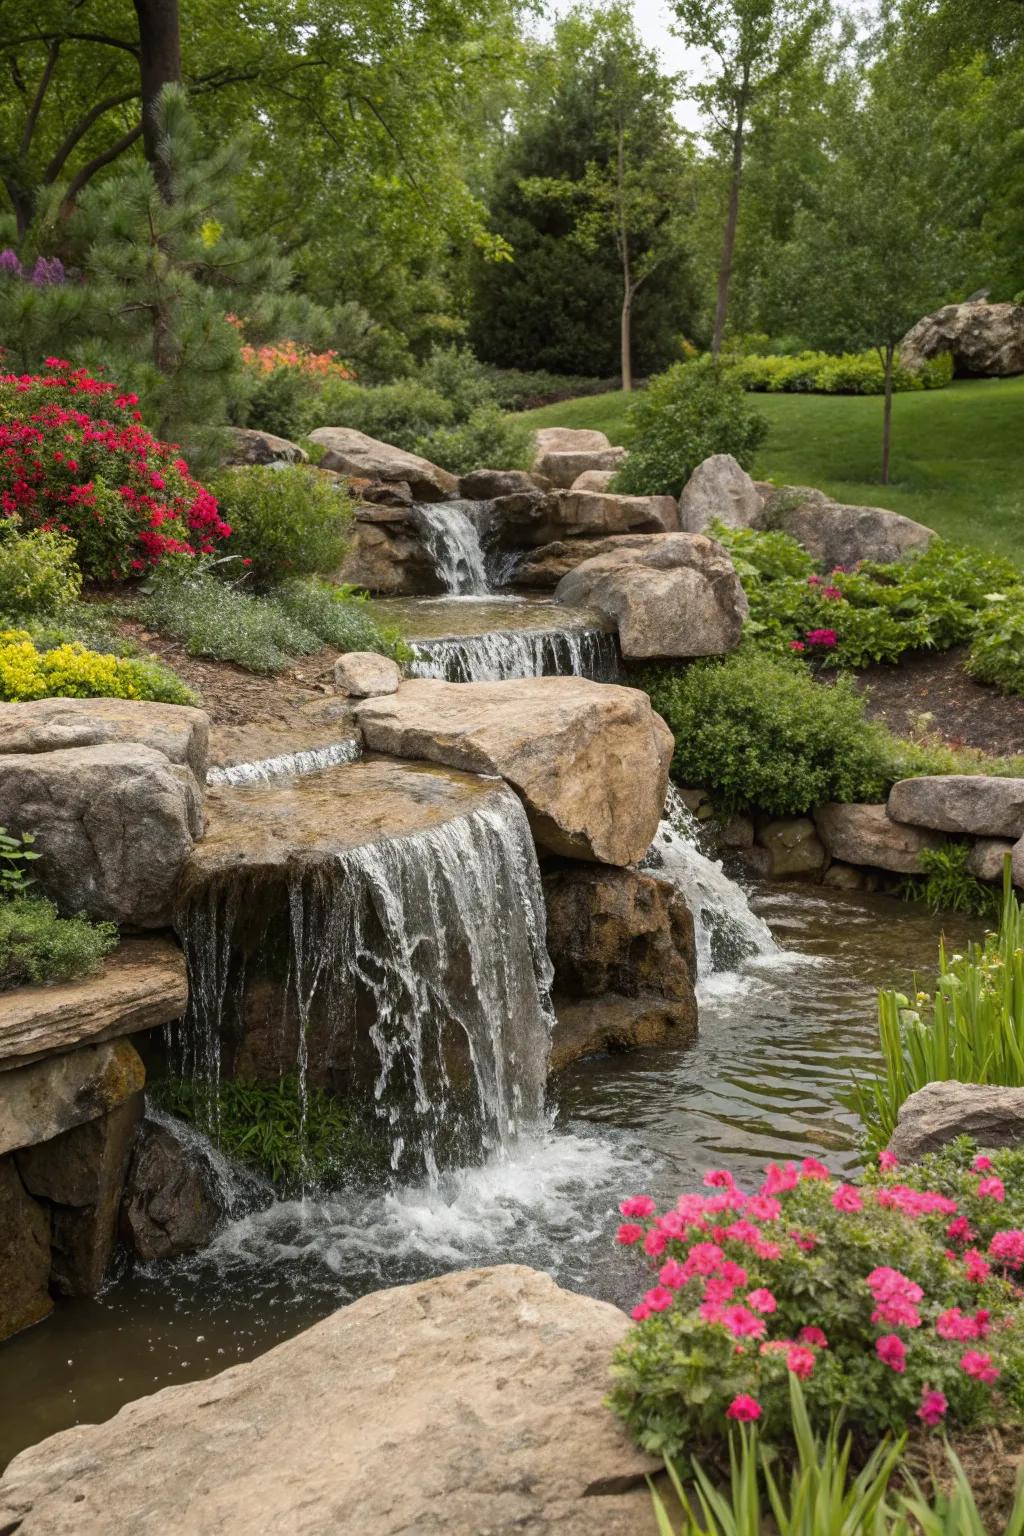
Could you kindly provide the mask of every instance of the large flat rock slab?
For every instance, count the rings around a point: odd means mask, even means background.
[[[103,1116],[142,1090],[146,1076],[141,1058],[128,1040],[121,1040],[86,1046],[0,1074],[0,1154],[49,1141],[74,1127]]]
[[[36,1536],[252,1536],[253,1532],[312,1536],[595,1536],[655,1536],[656,1526],[645,1478],[660,1465],[637,1450],[604,1405],[610,1356],[629,1325],[624,1314],[607,1304],[562,1291],[549,1276],[517,1265],[463,1272],[370,1294],[259,1358],[206,1381],[170,1388],[126,1406],[109,1423],[64,1431],[14,1459],[0,1485],[0,1530]]]
[[[126,939],[105,961],[99,974],[55,985],[26,986],[0,995],[0,1073],[47,1056],[164,1025],[184,1015],[188,994],[184,956],[176,945],[163,939]]]
[[[953,833],[989,837],[1019,838],[1024,832],[1024,779],[983,775],[924,776],[900,781],[892,787],[887,806],[888,814],[897,821]]]
[[[637,690],[568,677],[540,677],[490,683],[453,684],[432,680],[407,681],[394,695],[359,702],[354,708],[367,745],[375,751],[436,762],[472,773],[501,776],[517,791],[524,803],[536,841],[551,852],[613,864],[630,864],[641,858],[653,838],[663,807],[673,742],[670,730],[651,708],[647,695]]]
[[[942,847],[946,839],[941,834],[892,821],[884,804],[843,803],[829,802],[815,809],[814,820],[820,839],[831,857],[849,864],[868,866],[898,873],[914,873],[919,871],[919,855],[923,850]]]
[[[320,468],[339,472],[344,475],[362,477],[377,481],[408,483],[415,499],[427,501],[444,500],[458,495],[458,478],[420,456],[375,439],[355,429],[342,426],[329,426],[317,429],[310,434],[310,441],[319,444],[324,450],[319,462]]]
[[[0,702],[0,754],[40,753],[71,748],[96,746],[114,743],[134,743],[159,751],[173,763],[189,766],[200,783],[205,777],[208,761],[209,718],[201,709],[164,703],[102,698],[52,698],[9,704]]]

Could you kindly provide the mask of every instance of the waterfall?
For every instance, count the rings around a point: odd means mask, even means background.
[[[721,862],[710,859],[699,849],[699,824],[674,788],[670,785],[663,816],[645,863],[655,868],[683,892],[694,918],[699,980],[704,982],[715,973],[731,970],[750,956],[777,953],[778,948],[767,924],[753,912],[742,888],[725,874]]]
[[[465,501],[450,501],[442,503],[417,503],[414,509],[416,522],[439,576],[449,593],[457,595],[486,595],[490,590],[477,518],[483,514],[485,504]]]
[[[315,773],[336,765],[357,760],[361,754],[361,744],[358,738],[354,737],[319,747],[282,754],[254,761],[209,768],[206,778],[207,785],[243,786],[271,782],[277,779]]]
[[[178,916],[190,977],[190,1009],[178,1047],[179,1065],[210,1082],[262,1051],[266,1071],[297,1071],[302,1093],[308,1081],[322,1083],[370,1107],[389,1143],[391,1167],[402,1178],[423,1173],[435,1184],[443,1168],[509,1149],[520,1130],[542,1123],[551,1014],[543,900],[534,846],[523,807],[514,792],[501,785],[473,810],[424,830],[336,851],[307,863],[291,859],[278,882],[237,875],[210,882]]]
[[[493,681],[546,675],[576,676],[604,682],[616,681],[620,664],[615,636],[599,629],[582,629],[497,631],[477,635],[412,642],[414,657],[408,668],[411,676],[459,682]]]

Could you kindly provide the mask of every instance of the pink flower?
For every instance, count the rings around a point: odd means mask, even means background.
[[[717,1244],[703,1242],[692,1245],[686,1260],[686,1267],[691,1275],[697,1274],[707,1276],[717,1272],[725,1259],[724,1251]]]
[[[809,1157],[803,1160],[801,1166],[801,1177],[806,1180],[827,1180],[831,1177],[827,1167],[817,1159]]]
[[[801,1233],[798,1229],[790,1230],[789,1235],[793,1242],[801,1251],[810,1253],[814,1251],[818,1244],[818,1237],[813,1233]]]
[[[864,1203],[860,1194],[854,1187],[847,1185],[840,1185],[831,1198],[831,1203],[835,1209],[844,1212],[854,1213],[863,1210]]]
[[[745,1206],[746,1214],[756,1221],[769,1221],[777,1219],[781,1214],[782,1208],[780,1203],[775,1197],[759,1194],[749,1198]]]
[[[974,1234],[966,1217],[960,1215],[947,1225],[946,1232],[947,1237],[954,1241],[969,1242],[973,1239]]]
[[[823,588],[822,593],[822,597],[829,600],[841,600],[843,596],[841,589],[834,586],[828,586]]]
[[[799,1330],[798,1339],[807,1345],[813,1347],[828,1348],[828,1340],[822,1329],[815,1325],[807,1325]]]
[[[665,1286],[660,1285],[652,1288],[645,1294],[644,1301],[651,1311],[656,1312],[664,1311],[673,1305],[674,1297],[673,1292]]]
[[[980,1154],[973,1160],[972,1167],[975,1172],[982,1173],[986,1173],[992,1171],[994,1167],[992,1160],[987,1155]]]
[[[682,1240],[686,1237],[687,1225],[678,1211],[669,1211],[655,1219],[656,1228],[667,1236],[666,1237]]]
[[[975,1247],[964,1252],[963,1259],[968,1279],[975,1283],[983,1283],[991,1273],[991,1266]]]
[[[644,1241],[644,1251],[651,1257],[659,1257],[663,1252],[667,1244],[668,1239],[665,1233],[656,1229],[652,1229],[647,1232]]]
[[[703,1182],[706,1187],[719,1188],[731,1190],[735,1188],[735,1182],[733,1176],[727,1169],[710,1170],[704,1177]]]
[[[623,1223],[617,1228],[616,1241],[622,1245],[632,1245],[639,1241],[644,1235],[644,1228],[636,1223]]]
[[[1003,1182],[998,1176],[993,1175],[979,1181],[976,1192],[980,1198],[990,1198],[999,1203],[1005,1202],[1005,1188]]]
[[[651,1315],[649,1307],[645,1303],[641,1302],[636,1305],[632,1310],[630,1315],[634,1321],[640,1322],[647,1319]]]
[[[733,1399],[726,1411],[726,1418],[732,1420],[740,1422],[754,1422],[761,1416],[761,1407],[757,1400],[746,1394],[740,1394]]]
[[[789,641],[789,649],[794,652],[802,652],[807,649],[803,641],[798,640]]]
[[[787,1368],[801,1379],[807,1379],[813,1372],[816,1358],[812,1349],[796,1344],[791,1344],[788,1350],[787,1357]]]
[[[933,1427],[939,1423],[947,1411],[948,1402],[945,1396],[941,1391],[925,1386],[922,1391],[921,1405],[917,1411],[917,1415],[928,1427]]]
[[[710,1277],[705,1281],[703,1299],[707,1302],[720,1305],[731,1301],[736,1288],[730,1281],[723,1277]]]
[[[1013,1269],[1019,1268],[1024,1262],[1024,1231],[1017,1229],[1008,1229],[996,1233],[990,1241],[988,1253],[991,1258]]]
[[[838,638],[835,630],[823,628],[806,632],[806,638],[808,644],[826,649],[835,648],[838,642]]]
[[[985,1336],[989,1330],[989,1312],[981,1308],[973,1317],[965,1315],[960,1308],[953,1307],[940,1315],[936,1320],[936,1330],[940,1337],[947,1340],[966,1340]]]
[[[904,1373],[906,1365],[906,1347],[901,1339],[894,1334],[882,1335],[876,1340],[875,1349],[879,1359],[897,1373]]]
[[[650,1196],[640,1195],[625,1199],[620,1203],[619,1210],[623,1216],[645,1219],[653,1214],[656,1208],[655,1202]]]
[[[757,1317],[744,1306],[738,1304],[724,1308],[721,1317],[721,1323],[736,1337],[762,1337],[766,1331],[766,1325],[762,1319]]]
[[[775,1297],[769,1289],[761,1287],[750,1292],[746,1298],[747,1304],[752,1310],[758,1313],[768,1315],[777,1311],[777,1302]]]
[[[755,1254],[761,1259],[771,1261],[778,1260],[781,1256],[782,1251],[780,1245],[774,1242],[760,1241],[753,1245]]]
[[[681,1289],[687,1282],[688,1276],[684,1266],[674,1259],[669,1259],[659,1272],[659,1280],[662,1286],[675,1290]]]
[[[771,1163],[766,1170],[766,1178],[761,1187],[760,1194],[769,1196],[788,1191],[796,1187],[799,1181],[799,1176],[794,1163],[787,1163],[785,1170],[780,1169],[777,1164]]]
[[[725,1230],[725,1237],[747,1244],[752,1244],[760,1241],[760,1230],[754,1223],[741,1219],[732,1223]]]
[[[741,1265],[731,1260],[725,1260],[721,1266],[720,1274],[723,1281],[735,1289],[746,1284],[748,1279],[747,1270]]]
[[[990,1355],[973,1350],[964,1352],[960,1360],[960,1365],[966,1374],[986,1384],[993,1384],[998,1378],[1000,1373],[992,1364]]]
[[[884,1149],[878,1155],[878,1159],[879,1167],[884,1171],[890,1171],[899,1166],[897,1157],[888,1149]]]

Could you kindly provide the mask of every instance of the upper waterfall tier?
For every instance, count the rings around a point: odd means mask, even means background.
[[[491,591],[481,537],[481,520],[486,514],[486,503],[453,500],[446,502],[417,504],[413,511],[423,540],[433,559],[438,576],[449,593],[459,595],[484,595]]]

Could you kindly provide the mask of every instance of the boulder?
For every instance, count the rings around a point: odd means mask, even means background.
[[[696,961],[693,918],[680,891],[672,883],[638,871],[560,861],[544,872],[543,885],[547,914],[547,948],[554,968],[554,992],[571,998],[596,997],[611,991],[629,998],[647,994],[688,1004],[695,1014],[694,990]]]
[[[989,881],[1001,881],[1003,877],[1004,861],[1007,855],[1012,856],[1014,845],[1010,840],[999,838],[980,838],[971,848],[966,863],[967,872],[979,879]]]
[[[914,550],[925,548],[935,536],[933,530],[902,515],[882,508],[841,504],[822,498],[801,501],[771,515],[772,524],[796,539],[824,569],[831,570],[837,567],[852,568],[862,561],[892,563]]]
[[[767,878],[813,878],[821,875],[828,863],[828,854],[811,819],[807,817],[777,818],[763,823],[758,830],[757,844],[769,854],[764,867]]]
[[[556,1021],[552,1032],[549,1071],[553,1076],[574,1062],[591,1056],[647,1048],[682,1048],[691,1044],[698,1036],[696,1009],[648,995],[624,997],[609,993],[601,997],[577,1000],[555,999]]]
[[[487,501],[513,494],[550,490],[550,485],[543,477],[520,470],[497,470],[479,469],[460,477],[458,494],[460,498]]]
[[[493,515],[503,543],[515,547],[543,545],[559,540],[594,539],[623,534],[649,534],[675,531],[678,527],[678,508],[673,498],[666,496],[624,496],[593,492],[574,492],[563,490],[544,495],[533,493],[501,498],[493,504]]]
[[[763,526],[764,510],[763,499],[753,481],[731,454],[715,454],[701,462],[694,470],[683,489],[679,502],[680,529],[693,533],[702,533],[716,520],[733,528],[758,528]]]
[[[49,1202],[51,1222],[51,1288],[66,1296],[92,1296],[99,1291],[111,1265],[118,1226],[119,1209],[131,1147],[142,1114],[143,1096],[140,1089],[107,1113],[71,1129],[48,1142],[25,1149],[16,1155],[17,1167],[28,1192]]]
[[[412,491],[407,481],[387,482],[377,482],[351,478],[347,481],[349,492],[363,505],[364,514],[368,507],[378,506],[393,508],[410,508],[414,500]]]
[[[48,1290],[50,1267],[50,1230],[48,1214],[26,1191],[12,1157],[0,1157],[0,1341],[42,1320],[53,1310],[53,1303]]]
[[[232,427],[225,429],[229,435],[227,456],[224,461],[229,466],[258,466],[274,464],[286,464],[309,463],[309,457],[306,451],[292,441],[258,429]]]
[[[556,602],[595,609],[602,617],[617,624],[621,651],[624,659],[685,658],[725,654],[737,645],[749,606],[730,558],[720,545],[702,535],[664,534],[650,537],[641,548],[620,548],[584,561],[560,581],[555,593]]]
[[[372,480],[408,483],[414,499],[424,501],[444,500],[457,495],[458,478],[417,455],[382,442],[354,429],[345,427],[323,427],[310,432],[310,440],[324,448],[319,467],[346,475],[363,476]]]
[[[209,717],[200,709],[163,703],[103,698],[52,698],[0,705],[0,754],[27,754],[119,743],[134,743],[162,753],[170,762],[190,767],[200,785],[205,781],[209,757]]]
[[[612,445],[605,433],[592,429],[575,429],[564,427],[539,428],[534,436],[536,459],[550,452],[598,452],[610,449]]]
[[[171,1123],[161,1124],[146,1120],[137,1139],[125,1183],[120,1216],[121,1235],[137,1257],[144,1262],[167,1259],[202,1250],[208,1245],[219,1221],[220,1211],[208,1165],[200,1161],[194,1150]]]
[[[339,657],[334,666],[334,682],[336,690],[344,696],[353,697],[365,697],[394,693],[402,680],[402,669],[390,658],[375,652],[348,652]]]
[[[1024,373],[1024,306],[1011,302],[991,304],[981,301],[948,305],[917,322],[899,344],[899,359],[903,367],[914,370],[943,353],[952,353],[957,375],[1007,376]]]
[[[15,1457],[0,1482],[0,1528],[28,1536],[89,1536],[116,1531],[132,1536],[157,1529],[164,1536],[248,1536],[254,1531],[302,1536],[349,1532],[372,1536],[657,1536],[647,1479],[662,1463],[640,1452],[604,1403],[610,1358],[630,1324],[616,1307],[560,1289],[547,1274],[512,1265],[468,1271],[370,1293],[269,1352],[210,1379],[176,1385],[127,1405],[109,1422],[64,1431]]]
[[[930,1083],[908,1097],[900,1108],[889,1148],[901,1161],[913,1161],[940,1149],[960,1136],[969,1136],[986,1149],[1024,1144],[1024,1089],[962,1083],[957,1081],[937,1081]]]
[[[947,839],[937,833],[899,824],[890,818],[883,804],[844,804],[832,802],[824,804],[815,811],[814,818],[820,837],[832,858],[856,865],[864,865],[899,873],[917,873],[919,868],[918,859],[922,850],[941,847]]]
[[[165,1025],[185,1015],[188,993],[184,956],[178,946],[164,939],[127,939],[105,959],[100,973],[70,982],[22,987],[4,994],[0,1020],[0,1073],[85,1044],[93,1044]]]
[[[358,507],[348,535],[348,546],[343,563],[330,579],[340,584],[351,585],[382,596],[435,595],[445,590],[435,563],[412,519],[411,507],[367,506]]]
[[[833,862],[824,873],[822,880],[824,886],[839,890],[872,892],[878,888],[880,876],[869,870],[841,862]]]
[[[616,470],[612,469],[588,469],[579,474],[576,479],[569,488],[572,492],[594,492],[601,493],[608,492],[615,477]]]
[[[625,449],[617,447],[596,451],[548,451],[536,461],[536,471],[547,479],[556,488],[568,490],[579,476],[589,471],[607,471],[613,474],[618,470],[627,455]]]
[[[662,814],[673,742],[671,733],[640,691],[573,677],[537,677],[492,683],[453,684],[432,680],[408,681],[390,698],[366,700],[354,708],[368,748],[401,757],[422,758],[473,773],[501,775],[523,799],[537,843],[555,853],[613,864],[629,864],[643,857]]]
[[[137,1052],[126,1039],[81,1048],[0,1074],[0,1155],[52,1140],[71,1128],[99,1118],[141,1091],[145,1080],[144,1066]]]
[[[150,747],[119,742],[34,753],[0,754],[0,797],[4,824],[15,834],[35,832],[42,857],[33,867],[40,890],[67,911],[85,911],[91,916],[141,928],[169,926],[179,875],[203,826],[203,794],[191,770]]]
[[[650,534],[636,533],[599,538],[557,540],[529,551],[517,566],[515,579],[518,586],[551,588],[556,587],[563,577],[586,560],[623,549],[643,549],[648,547]]]
[[[939,776],[925,776],[898,781],[890,792],[887,809],[892,820],[951,833],[990,837],[1019,838],[1024,832],[1024,779],[992,776],[951,774]]]

